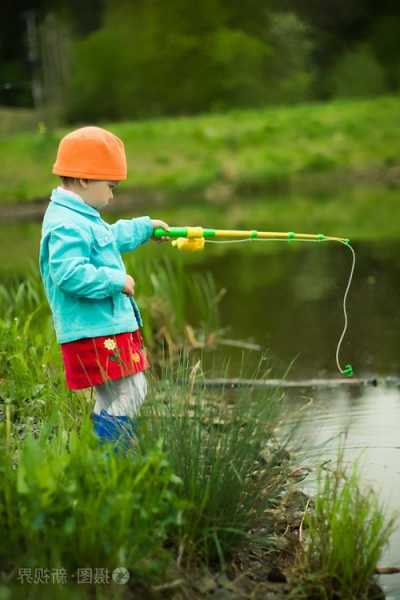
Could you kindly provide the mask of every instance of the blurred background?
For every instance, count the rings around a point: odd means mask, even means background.
[[[206,0],[201,3],[173,0],[168,2],[144,0],[90,0],[86,2],[38,0],[32,2],[2,1],[1,36],[1,105],[43,111],[42,118],[59,123],[74,123],[85,121],[140,119],[168,115],[185,115],[243,107],[252,107],[338,98],[372,97],[398,91],[400,84],[400,7],[389,0],[378,3],[368,0],[332,0],[328,3],[299,0],[238,1]]]

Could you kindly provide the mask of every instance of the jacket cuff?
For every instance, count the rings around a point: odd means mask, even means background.
[[[125,288],[126,273],[122,271],[115,269],[111,269],[110,276],[110,287],[111,295],[121,291]]]
[[[145,228],[146,241],[151,238],[152,234],[153,236],[154,227],[153,227],[151,218],[148,216],[143,216],[145,217],[141,217],[137,218],[137,221],[142,222]]]

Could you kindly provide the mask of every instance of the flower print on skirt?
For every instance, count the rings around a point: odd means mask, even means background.
[[[119,379],[145,370],[150,366],[140,330],[136,331],[105,336],[99,336],[81,339],[61,344],[62,353],[67,386],[71,389],[82,389],[105,383],[106,381]]]

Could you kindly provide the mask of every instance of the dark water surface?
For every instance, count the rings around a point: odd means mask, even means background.
[[[351,265],[351,254],[345,246],[334,244],[285,244],[272,242],[263,245],[263,252],[258,244],[258,253],[246,251],[244,244],[238,249],[218,256],[209,249],[203,263],[196,265],[197,269],[211,271],[219,287],[224,287],[227,291],[220,304],[223,324],[230,326],[229,337],[250,340],[270,351],[275,376],[281,375],[295,358],[289,377],[298,379],[339,375],[335,359],[337,343],[344,325],[343,298]],[[400,262],[397,258],[400,251],[400,243],[375,242],[354,244],[356,255],[356,268],[347,303],[349,322],[348,331],[343,343],[340,358],[343,364],[352,363],[356,376],[379,375],[399,375],[400,339]],[[240,360],[233,351],[232,359],[239,368]],[[257,363],[257,353],[253,353],[253,363]],[[234,365],[230,374],[236,374]],[[251,362],[251,353],[246,356]]]
[[[343,297],[351,264],[351,255],[347,248],[338,244],[271,243],[230,246],[209,245],[201,255],[184,257],[187,272],[212,272],[218,288],[225,288],[226,292],[220,303],[221,325],[230,329],[224,337],[253,343],[260,346],[261,350],[245,350],[223,346],[217,355],[205,354],[204,363],[209,375],[250,377],[256,374],[262,357],[266,357],[257,376],[265,376],[265,368],[271,368],[270,377],[281,378],[294,359],[288,375],[289,379],[329,378],[338,376],[335,358],[336,346],[343,327]],[[395,386],[379,385],[375,387],[349,387],[334,389],[298,389],[286,394],[286,403],[293,409],[309,399],[313,399],[302,428],[305,439],[312,444],[320,444],[335,436],[317,455],[310,453],[310,460],[314,463],[333,458],[338,444],[337,435],[347,429],[346,460],[351,462],[362,453],[363,475],[365,482],[374,486],[388,511],[400,509],[400,389]],[[400,242],[375,241],[354,243],[357,256],[355,275],[348,299],[349,326],[340,357],[342,364],[352,363],[356,377],[399,376],[400,338]],[[1,227],[0,281],[6,282],[16,272],[23,273],[28,258],[35,260],[40,232],[39,225],[24,225],[11,228]],[[383,566],[400,566],[400,523],[382,562]],[[380,578],[389,598],[400,598],[400,575],[391,575]],[[18,248],[12,240],[18,235]]]

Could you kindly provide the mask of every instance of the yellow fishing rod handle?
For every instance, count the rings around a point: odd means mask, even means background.
[[[326,241],[335,241],[348,244],[350,239],[328,236],[321,234],[310,234],[290,232],[271,232],[252,230],[218,230],[214,230],[214,239],[234,238],[251,239],[279,239],[293,241],[297,240]]]
[[[285,239],[289,239],[291,235],[295,235],[288,232],[268,232],[252,230],[241,230],[215,229],[213,237],[215,239],[234,238],[247,239],[265,239],[272,238]]]
[[[214,230],[214,239],[234,238],[251,239],[271,239],[294,240],[321,240],[327,238],[322,234],[300,234],[292,232],[277,232],[271,231],[271,232],[252,230],[218,230]]]

